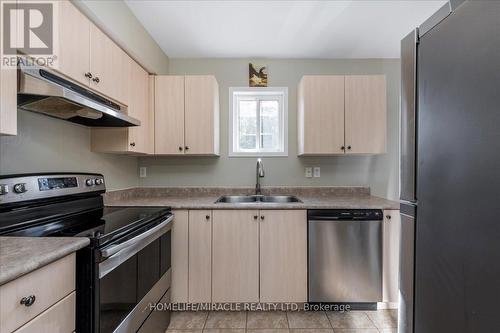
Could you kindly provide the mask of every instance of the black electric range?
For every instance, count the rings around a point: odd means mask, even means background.
[[[171,230],[173,215],[168,207],[112,207],[104,206],[102,195],[105,191],[104,177],[100,174],[70,173],[47,173],[4,176],[0,177],[0,236],[53,237],[86,237],[90,239],[90,245],[77,252],[76,309],[76,331],[97,333],[124,332],[134,332],[147,329],[147,332],[164,331],[168,325],[169,312],[157,313],[150,311],[143,311],[147,304],[169,301],[171,268]]]

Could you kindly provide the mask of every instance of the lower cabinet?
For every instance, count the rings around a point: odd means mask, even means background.
[[[188,302],[195,303],[211,302],[211,292],[212,278],[211,274],[212,244],[212,212],[209,210],[190,210],[188,214],[189,221],[188,232],[189,242],[188,253]]]
[[[174,210],[175,217],[172,232],[172,303],[225,302],[234,303],[245,302],[307,302],[307,215],[306,210]]]
[[[260,210],[260,302],[307,302],[307,213],[303,210]]]
[[[259,212],[254,210],[213,210],[213,248],[212,271],[212,302],[259,302]]]
[[[0,332],[5,333],[15,332],[58,333],[68,333],[75,330],[75,271],[76,255],[73,253],[0,286]]]
[[[399,248],[401,224],[400,217],[400,210],[384,210],[383,244],[383,302],[390,303],[394,303],[388,305],[397,305],[399,289]]]
[[[188,252],[189,254],[188,231],[188,210],[174,210],[173,212],[175,217],[173,222],[172,231],[172,258],[171,266],[172,270],[171,291],[171,301],[174,303],[188,303],[188,265],[189,259]]]

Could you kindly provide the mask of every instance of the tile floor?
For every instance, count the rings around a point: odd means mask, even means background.
[[[166,333],[397,333],[397,310],[379,310],[377,311],[353,311],[341,313],[337,312],[282,312],[278,311],[272,312],[173,312],[170,325]]]

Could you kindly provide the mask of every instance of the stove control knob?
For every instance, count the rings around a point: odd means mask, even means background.
[[[19,194],[27,192],[26,183],[19,183],[14,185],[14,192]]]
[[[87,186],[93,186],[94,184],[94,179],[86,179],[86,182],[85,182]]]
[[[103,180],[99,178],[96,178],[95,181],[95,185],[102,185],[103,184]]]
[[[6,184],[0,184],[0,195],[4,195],[9,193],[9,186]]]

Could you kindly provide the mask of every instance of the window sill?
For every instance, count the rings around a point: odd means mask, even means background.
[[[227,155],[231,158],[236,157],[253,157],[251,158],[260,157],[288,157],[288,152],[253,152],[249,153],[235,152],[231,152]]]

